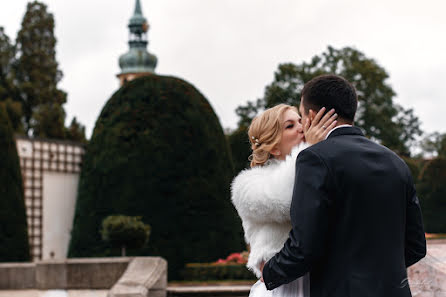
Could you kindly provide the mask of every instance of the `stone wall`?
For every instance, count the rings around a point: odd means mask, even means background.
[[[0,265],[0,290],[14,290],[31,289],[36,288],[35,265],[34,263],[5,263]]]
[[[84,259],[70,259],[62,261],[43,261],[23,264],[19,263],[10,263],[0,264],[0,290],[38,289],[42,290],[57,289],[67,290],[68,289],[108,289],[112,287],[123,274],[132,258],[88,258]]]

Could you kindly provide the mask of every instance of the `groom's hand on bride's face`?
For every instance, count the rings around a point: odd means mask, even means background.
[[[310,144],[314,144],[319,142],[325,139],[329,132],[336,126],[337,122],[336,120],[337,116],[334,109],[332,109],[326,113],[326,108],[322,107],[316,115],[313,110],[309,110],[309,116],[307,117],[303,127],[306,142]]]

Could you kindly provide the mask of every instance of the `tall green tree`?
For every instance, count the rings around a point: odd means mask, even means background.
[[[55,56],[54,17],[47,11],[47,7],[42,3],[35,1],[28,4],[26,12],[22,22],[22,27],[17,36],[17,43],[13,45],[1,26],[0,29],[0,104],[6,109],[15,133],[51,138],[74,140],[86,143],[85,132],[85,127],[74,118],[68,127],[64,127],[65,113],[63,106],[67,96],[63,91],[58,89],[57,85],[62,77],[62,73],[59,69]]]
[[[52,14],[47,11],[47,6],[37,1],[28,3],[26,12],[23,18],[20,31],[19,30],[16,42],[17,54],[17,59],[15,67],[15,75],[20,93],[20,98],[22,105],[25,132],[29,135],[44,137],[63,139],[65,131],[64,126],[65,112],[62,106],[66,101],[67,94],[56,87],[62,78],[62,73],[58,68],[55,49],[56,43],[56,39],[54,33],[54,18]]]
[[[255,114],[264,109],[283,103],[294,105],[300,104],[301,91],[305,83],[316,76],[329,73],[343,76],[353,84],[357,90],[359,103],[355,124],[363,129],[367,136],[392,149],[402,155],[409,155],[409,150],[417,135],[421,135],[420,124],[412,109],[405,109],[393,101],[396,94],[387,81],[389,74],[375,61],[354,48],[348,47],[337,49],[329,46],[326,51],[319,55],[314,56],[310,61],[299,64],[289,63],[280,64],[275,74],[273,82],[266,87],[264,96],[257,100],[238,107],[236,112],[239,117],[239,126],[248,126]]]
[[[3,106],[0,106],[0,201],[0,262],[30,261],[30,256],[28,238],[26,217],[22,179],[17,151],[13,135],[13,131],[7,114]]]
[[[15,56],[15,46],[10,42],[10,38],[7,36],[2,27],[0,27],[0,103],[6,111],[10,120],[14,131],[19,133],[23,132],[23,127],[21,119],[22,112],[21,109],[21,104],[18,96],[17,89],[14,84],[14,78],[12,69],[13,67]]]

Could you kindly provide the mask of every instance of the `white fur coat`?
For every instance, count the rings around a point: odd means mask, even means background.
[[[250,246],[250,253],[247,265],[248,268],[255,273],[257,277],[262,276],[259,268],[262,261],[266,262],[281,250],[286,240],[291,229],[290,214],[290,208],[293,190],[295,173],[295,164],[296,158],[300,151],[301,151],[309,146],[303,143],[294,148],[289,156],[285,160],[281,161],[272,159],[267,165],[252,168],[244,170],[238,174],[232,182],[231,193],[231,199],[242,221],[246,241]]]

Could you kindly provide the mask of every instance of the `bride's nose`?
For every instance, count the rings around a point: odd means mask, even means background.
[[[302,133],[303,131],[303,125],[299,123],[297,125],[297,131],[298,133]]]

